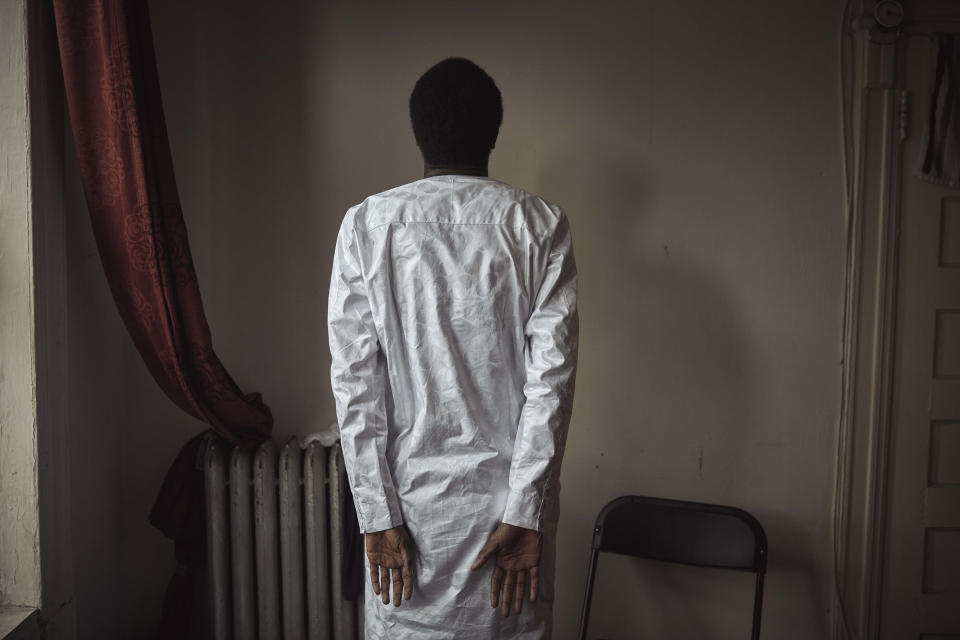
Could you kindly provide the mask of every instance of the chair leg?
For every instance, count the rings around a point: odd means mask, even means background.
[[[764,571],[757,572],[755,591],[755,597],[752,630],[751,636],[752,640],[759,640],[760,634],[761,613],[762,607],[762,600],[764,581]]]
[[[587,582],[580,622],[579,635],[579,640],[586,640],[586,634],[593,590],[598,555],[598,551],[595,547],[592,551],[588,571]]]

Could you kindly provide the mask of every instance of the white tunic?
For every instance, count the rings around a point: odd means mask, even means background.
[[[416,548],[413,598],[397,608],[383,605],[364,576],[366,640],[421,638],[550,638],[560,468],[572,406],[578,348],[577,279],[570,229],[563,210],[532,194],[488,177],[445,175],[418,180],[369,197],[347,211],[338,234],[329,293],[328,321],[332,382],[346,468],[362,532],[380,531],[405,522]],[[488,603],[492,560],[477,572],[469,569],[494,527],[501,522],[544,531],[539,602],[525,601],[522,613],[504,618]]]

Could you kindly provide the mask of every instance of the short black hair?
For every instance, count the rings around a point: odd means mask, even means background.
[[[439,62],[426,71],[415,84],[409,100],[410,115],[416,141],[426,161],[433,166],[477,166],[485,164],[496,141],[503,115],[501,94],[493,80],[484,70],[473,62],[464,58],[450,57]]]

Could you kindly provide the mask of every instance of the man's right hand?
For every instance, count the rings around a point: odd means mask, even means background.
[[[490,603],[492,607],[501,606],[501,612],[504,617],[509,616],[512,603],[515,614],[521,611],[524,598],[524,590],[529,571],[529,586],[530,600],[535,602],[539,586],[539,565],[542,542],[542,533],[502,522],[493,532],[470,569],[476,570],[483,566],[491,556],[496,556],[496,564],[491,579]]]

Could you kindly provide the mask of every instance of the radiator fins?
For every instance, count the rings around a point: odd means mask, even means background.
[[[362,638],[362,598],[357,602],[343,600],[341,586],[344,546],[339,525],[342,494],[348,490],[339,443],[327,449],[315,441],[303,448],[295,437],[278,451],[269,441],[251,453],[230,448],[221,441],[213,441],[205,452],[206,519],[213,636],[214,640],[357,640]]]

